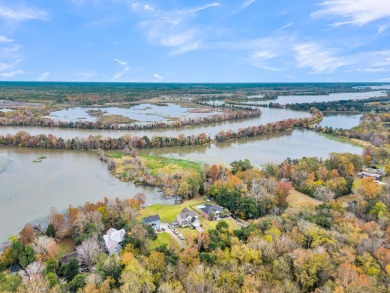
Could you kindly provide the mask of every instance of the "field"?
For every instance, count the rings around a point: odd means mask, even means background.
[[[313,208],[317,205],[321,204],[322,202],[318,200],[308,196],[294,189],[293,189],[287,199],[288,203],[290,204],[290,208],[302,208],[300,207],[309,208]]]
[[[202,167],[201,163],[199,163],[187,160],[173,158],[156,156],[152,155],[140,155],[140,157],[144,159],[146,167],[151,170],[152,170],[152,172],[159,169],[165,168],[169,166],[170,169],[175,169],[192,170],[201,171]]]

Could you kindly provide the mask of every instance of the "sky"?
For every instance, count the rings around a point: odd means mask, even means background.
[[[222,0],[216,1],[190,0],[0,0],[0,81],[57,81],[140,82],[334,82],[351,81],[390,82],[390,0]]]

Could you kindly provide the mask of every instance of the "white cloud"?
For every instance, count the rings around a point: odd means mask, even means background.
[[[162,46],[171,48],[170,55],[178,55],[199,49],[202,44],[202,40],[205,34],[205,31],[200,31],[197,25],[191,25],[190,22],[192,18],[196,17],[198,13],[211,8],[220,6],[221,4],[217,2],[213,2],[205,5],[187,9],[170,11],[160,9],[152,5],[139,3],[133,3],[129,4],[132,11],[141,15],[145,19],[138,23],[138,27],[143,30],[146,31],[149,42],[153,44],[157,44]]]
[[[283,30],[293,25],[293,22],[289,22],[289,23],[277,29],[277,31]]]
[[[45,11],[32,7],[24,6],[25,5],[12,8],[4,4],[0,3],[0,18],[7,20],[14,21],[36,20],[45,20],[49,17]]]
[[[48,78],[50,74],[50,72],[43,72],[43,73],[39,75],[36,79],[38,81],[46,81]]]
[[[389,0],[326,0],[319,5],[323,8],[318,11],[311,14],[314,17],[322,17],[328,15],[336,15],[346,20],[344,21],[337,22],[332,25],[337,26],[348,24],[360,26],[373,22],[377,20],[389,18],[390,16],[390,4]]]
[[[23,59],[18,59],[16,60],[12,63],[0,63],[0,71],[3,71],[12,69],[16,67],[22,60]]]
[[[380,79],[380,81],[389,82],[390,81],[390,77],[388,78]]]
[[[240,10],[244,10],[245,9],[254,3],[256,0],[248,0],[244,1],[240,7]]]
[[[163,78],[163,76],[157,73],[156,73],[153,75],[156,80],[157,81],[161,81]]]
[[[0,43],[9,43],[15,41],[12,39],[10,39],[4,36],[0,35]]]
[[[346,58],[340,57],[334,54],[333,50],[324,48],[314,43],[304,43],[294,47],[295,54],[295,58],[300,68],[306,67],[311,68],[313,73],[328,73],[335,72],[339,68],[348,64]]]
[[[14,77],[16,75],[26,74],[25,73],[23,70],[19,69],[17,70],[6,72],[4,72],[0,73],[0,76],[8,78]]]
[[[122,66],[122,71],[115,73],[111,79],[113,81],[115,81],[121,79],[129,70],[128,62],[117,59],[114,59],[114,61],[118,63],[118,64]]]
[[[261,51],[257,51],[251,56],[255,59],[272,59],[278,57],[279,55],[276,51],[264,50],[259,50]]]

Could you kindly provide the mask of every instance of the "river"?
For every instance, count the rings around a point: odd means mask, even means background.
[[[157,188],[137,186],[131,182],[122,182],[115,178],[108,170],[106,164],[100,161],[95,153],[76,151],[66,151],[8,148],[0,148],[0,222],[2,223],[0,233],[0,242],[19,230],[28,222],[42,222],[43,217],[47,216],[51,207],[55,207],[59,210],[65,210],[69,205],[78,206],[88,202],[96,202],[106,197],[112,199],[116,197],[124,198],[133,196],[141,191],[147,195],[146,199],[148,204],[159,203],[173,203],[173,199],[163,199]],[[32,162],[42,156],[48,157],[37,163]]]
[[[117,138],[126,134],[127,133],[131,133],[132,135],[143,136],[163,135],[176,137],[180,134],[192,135],[198,134],[203,132],[213,137],[216,134],[221,130],[231,130],[235,131],[240,128],[244,128],[249,126],[269,123],[291,118],[297,118],[310,117],[310,113],[299,111],[295,111],[284,109],[260,108],[263,112],[261,116],[259,117],[243,120],[237,120],[227,121],[219,123],[203,124],[196,126],[191,126],[174,129],[133,130],[131,131],[105,130],[76,129],[62,128],[52,128],[30,127],[12,127],[4,126],[0,127],[0,135],[14,134],[22,130],[27,131],[30,135],[45,134],[54,134],[55,136],[65,138],[63,139],[73,138],[77,136],[86,138],[90,135],[99,135],[108,136],[113,138]]]
[[[179,147],[156,149],[145,149],[140,151],[140,153],[147,153],[191,160],[210,164],[222,162],[229,165],[232,161],[238,160],[249,159],[254,166],[258,167],[269,162],[280,163],[288,157],[292,159],[304,157],[319,157],[326,158],[332,152],[347,152],[357,154],[361,154],[362,148],[351,144],[329,139],[322,135],[312,131],[296,129],[286,132],[236,140],[227,141],[222,143],[214,143],[209,145],[205,145],[192,147]]]

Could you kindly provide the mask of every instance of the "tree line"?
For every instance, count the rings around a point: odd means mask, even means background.
[[[86,150],[97,149],[109,150],[124,149],[126,146],[140,148],[156,148],[180,146],[193,146],[206,144],[215,141],[221,142],[230,139],[237,139],[245,137],[251,137],[269,133],[274,133],[297,127],[306,127],[310,124],[322,118],[323,113],[312,107],[311,111],[312,117],[306,118],[288,119],[263,125],[249,127],[240,129],[236,132],[230,131],[221,131],[213,138],[204,133],[188,136],[181,134],[176,137],[159,136],[155,135],[151,137],[143,136],[133,136],[129,134],[116,138],[89,135],[87,138],[77,137],[69,139],[58,138],[51,134],[47,135],[43,134],[31,136],[26,131],[21,131],[13,135],[0,135],[0,145],[37,148],[60,149],[71,149]]]
[[[0,126],[26,126],[49,127],[65,128],[88,129],[99,129],[122,130],[140,130],[161,129],[178,128],[186,126],[191,126],[212,123],[216,123],[233,120],[238,120],[259,117],[262,113],[260,109],[253,109],[250,107],[235,107],[230,111],[226,111],[222,114],[217,114],[204,117],[188,118],[177,120],[170,122],[154,122],[142,124],[130,124],[108,123],[81,121],[62,121],[45,118],[38,118],[36,114],[36,110],[28,109],[18,109],[6,113],[0,112]]]

